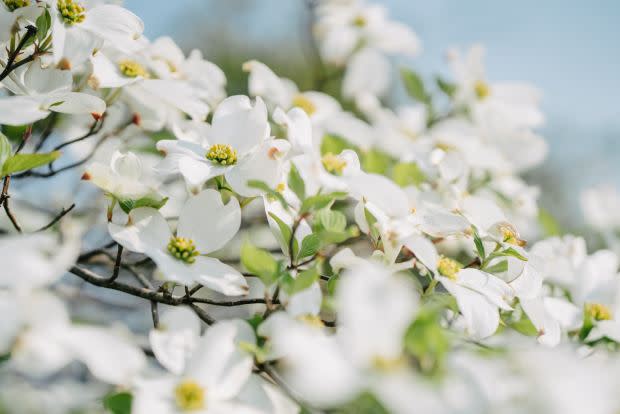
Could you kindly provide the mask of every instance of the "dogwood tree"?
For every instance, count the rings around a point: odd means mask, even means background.
[[[392,57],[417,55],[422,47],[415,31],[390,17],[383,6],[360,0],[308,0],[317,71],[314,90],[304,90],[258,60],[246,61],[247,95],[226,96],[226,74],[196,50],[187,55],[170,38],[146,39],[141,19],[113,1],[49,0],[3,0],[0,5],[0,152],[2,227],[0,238],[0,412],[13,413],[412,413],[615,413],[619,411],[620,282],[617,257],[618,193],[602,186],[583,194],[584,212],[611,248],[589,253],[581,236],[557,235],[550,215],[536,205],[540,190],[525,181],[520,174],[544,161],[548,146],[536,131],[544,122],[538,89],[525,83],[490,79],[485,72],[482,45],[446,53],[452,76],[426,79],[407,67],[395,67]],[[387,106],[386,94],[394,84],[402,84],[410,97],[399,106]]]

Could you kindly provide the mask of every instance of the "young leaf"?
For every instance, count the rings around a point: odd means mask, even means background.
[[[316,234],[313,233],[306,236],[302,241],[301,248],[298,255],[299,258],[303,258],[312,256],[318,251],[320,247],[321,241],[320,237]]]
[[[340,154],[343,150],[348,149],[355,149],[355,146],[350,143],[346,140],[338,136],[326,134],[323,138],[321,142],[321,146],[320,151],[322,156],[328,153],[336,154]]]
[[[11,156],[12,148],[12,147],[8,139],[4,134],[0,133],[0,169],[2,169],[2,167],[6,160]]]
[[[385,174],[388,168],[393,162],[392,158],[387,154],[381,151],[374,149],[370,150],[362,153],[361,161],[363,169],[368,173]]]
[[[118,393],[110,394],[104,397],[103,404],[105,409],[112,414],[131,414],[132,406],[132,402],[133,398],[131,393],[126,392],[120,392]]]
[[[557,236],[562,233],[561,228],[558,222],[549,211],[539,207],[538,221],[546,237]]]
[[[437,75],[436,80],[437,85],[441,91],[451,98],[454,96],[457,87],[456,84],[449,82],[438,76]]]
[[[132,210],[141,207],[151,207],[157,209],[159,209],[165,205],[169,197],[157,198],[151,196],[147,196],[142,198],[135,200],[130,199],[118,200],[119,205],[123,211],[127,214]]]
[[[320,209],[325,207],[334,201],[343,199],[347,197],[347,193],[343,192],[334,192],[332,193],[320,194],[313,196],[307,198],[302,204],[300,210],[300,214],[306,213],[312,210]]]
[[[248,180],[247,185],[248,187],[257,189],[262,191],[268,195],[278,200],[284,209],[288,211],[289,207],[288,204],[282,195],[278,192],[270,188],[265,182],[258,180]]]
[[[332,232],[341,232],[345,230],[346,226],[346,216],[342,213],[338,211],[333,211],[327,208],[323,208],[317,212],[315,216],[317,220],[325,230]]]
[[[424,182],[426,178],[424,173],[420,169],[416,163],[399,163],[394,166],[392,173],[392,177],[395,182],[402,187],[413,185],[418,186]]]
[[[278,263],[269,252],[256,247],[247,241],[241,246],[241,261],[244,267],[251,273],[259,277],[263,283],[267,286],[271,285],[276,280],[278,272]]]
[[[418,74],[411,70],[406,68],[401,68],[401,76],[403,80],[405,87],[407,91],[410,96],[418,101],[427,105],[431,104],[431,99],[425,88],[424,84],[421,78]]]
[[[474,234],[474,242],[478,256],[479,256],[481,261],[484,261],[486,255],[484,246],[483,242],[480,237],[475,226],[472,226],[472,227]]]
[[[288,185],[290,188],[297,196],[301,200],[305,200],[305,185],[304,181],[299,172],[292,162],[288,178]]]
[[[288,247],[290,246],[290,242],[292,235],[292,230],[284,221],[274,214],[275,213],[270,212],[269,215],[277,224],[280,230],[282,236],[282,240],[286,247],[285,253],[291,256],[295,256],[295,252],[296,252],[298,248],[298,244],[297,239],[293,239],[293,254],[290,254]]]
[[[492,273],[500,273],[504,272],[508,270],[508,264],[507,260],[503,260],[491,266],[487,267],[483,269],[485,272]]]
[[[7,159],[2,167],[2,176],[9,175],[18,172],[28,170],[48,164],[57,159],[62,154],[58,151],[47,153],[25,154],[17,154]]]
[[[37,38],[39,42],[44,41],[51,26],[51,16],[48,9],[45,8],[43,13],[37,18],[35,24],[37,28]]]
[[[509,248],[505,250],[492,253],[489,257],[502,257],[509,256],[514,257],[522,261],[528,261],[528,259],[522,255],[516,250],[513,248]]]
[[[316,281],[319,279],[319,271],[314,267],[301,272],[294,278],[292,279],[292,283],[289,283],[284,287],[287,294],[292,295],[308,288]]]

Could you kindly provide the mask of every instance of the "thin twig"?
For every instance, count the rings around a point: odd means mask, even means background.
[[[61,219],[75,208],[75,203],[68,208],[69,209],[65,209],[63,208],[62,210],[51,222],[37,230],[35,231],[37,232],[41,232],[46,230],[50,228],[55,224],[61,220]]]
[[[31,61],[34,59],[34,55],[29,56],[29,57],[22,60],[14,65],[15,60],[16,60],[27,41],[33,36],[37,34],[37,28],[29,24],[26,28],[27,32],[23,36],[14,52],[8,57],[6,65],[3,70],[0,74],[0,81],[4,80],[12,71],[24,64],[25,61]]]
[[[4,209],[11,222],[13,226],[17,231],[21,233],[22,231],[21,227],[18,223],[17,219],[16,218],[10,209],[8,195],[4,200],[4,204],[3,202]]]
[[[117,253],[112,276],[110,277],[110,281],[113,281],[117,279],[120,271],[121,264],[122,258],[123,247],[120,243],[117,246]]]

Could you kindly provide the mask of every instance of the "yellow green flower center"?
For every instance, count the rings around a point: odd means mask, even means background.
[[[383,372],[392,372],[402,367],[407,363],[402,357],[394,358],[388,358],[381,356],[376,356],[372,358],[373,367],[377,370]]]
[[[475,82],[474,89],[476,95],[480,100],[484,99],[490,95],[490,88],[489,86],[486,82],[479,80]]]
[[[319,316],[310,314],[304,314],[303,315],[299,315],[296,319],[312,327],[317,328],[323,328],[325,325]]]
[[[441,149],[442,151],[447,152],[451,151],[455,149],[452,145],[446,143],[440,142],[439,142],[434,146],[438,149]]]
[[[172,236],[167,246],[168,252],[177,259],[185,262],[191,264],[195,262],[196,258],[200,253],[197,251],[193,240],[181,237],[176,237]]]
[[[526,245],[526,241],[520,238],[518,233],[514,227],[507,223],[506,224],[502,224],[499,228],[501,232],[502,236],[503,242],[514,245],[520,246],[522,247]]]
[[[596,303],[587,303],[585,306],[585,311],[588,316],[597,321],[607,320],[611,320],[613,317],[611,310],[606,306],[602,304]]]
[[[223,165],[223,166],[236,164],[237,160],[237,151],[233,149],[230,145],[226,144],[215,144],[211,146],[206,155],[207,159],[216,163]]]
[[[20,8],[25,7],[30,5],[30,0],[4,0],[5,5],[7,6],[10,11],[13,11]]]
[[[437,264],[437,268],[440,274],[452,280],[457,280],[458,274],[460,270],[464,267],[457,261],[447,257],[441,256]]]
[[[358,15],[354,18],[353,23],[353,25],[360,28],[365,27],[367,24],[367,20],[364,16],[360,15]]]
[[[149,74],[147,70],[139,63],[135,61],[131,60],[121,60],[118,65],[119,69],[124,76],[132,78],[141,77],[148,78]]]
[[[57,0],[57,4],[58,10],[65,24],[70,25],[83,22],[86,16],[85,12],[85,8],[79,3],[74,0]]]
[[[292,104],[294,107],[298,107],[305,111],[309,116],[315,113],[317,109],[313,102],[309,99],[303,95],[296,95],[293,99]]]
[[[324,167],[327,171],[333,174],[337,175],[341,175],[346,167],[347,163],[344,159],[340,158],[332,153],[328,152],[323,156],[321,160]]]
[[[192,380],[184,380],[176,386],[174,391],[176,404],[179,409],[183,411],[188,411],[201,410],[205,408],[205,389],[196,382]]]

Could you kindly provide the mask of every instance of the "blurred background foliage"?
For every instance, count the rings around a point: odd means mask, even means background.
[[[523,0],[519,2],[494,2],[487,0],[372,0],[386,6],[395,18],[411,26],[419,36],[423,45],[423,53],[414,59],[398,62],[414,69],[430,80],[436,72],[448,75],[444,59],[444,51],[451,46],[465,47],[478,41],[487,47],[487,70],[491,80],[521,80],[533,83],[544,91],[543,108],[548,118],[545,127],[539,131],[551,145],[547,163],[527,174],[527,179],[543,188],[541,205],[559,220],[563,230],[581,231],[583,220],[579,206],[579,194],[583,188],[600,183],[611,183],[620,187],[620,75],[620,3],[616,0],[598,0],[594,2],[575,0]],[[242,63],[252,58],[268,64],[277,74],[293,79],[302,90],[311,89],[320,75],[318,63],[310,48],[310,16],[304,0],[126,0],[125,5],[143,18],[146,25],[146,35],[152,38],[169,34],[186,51],[197,48],[227,73],[229,94],[246,93],[247,75],[240,70]],[[406,98],[396,81],[391,100],[396,104]],[[330,93],[339,89],[336,81],[325,85]]]

